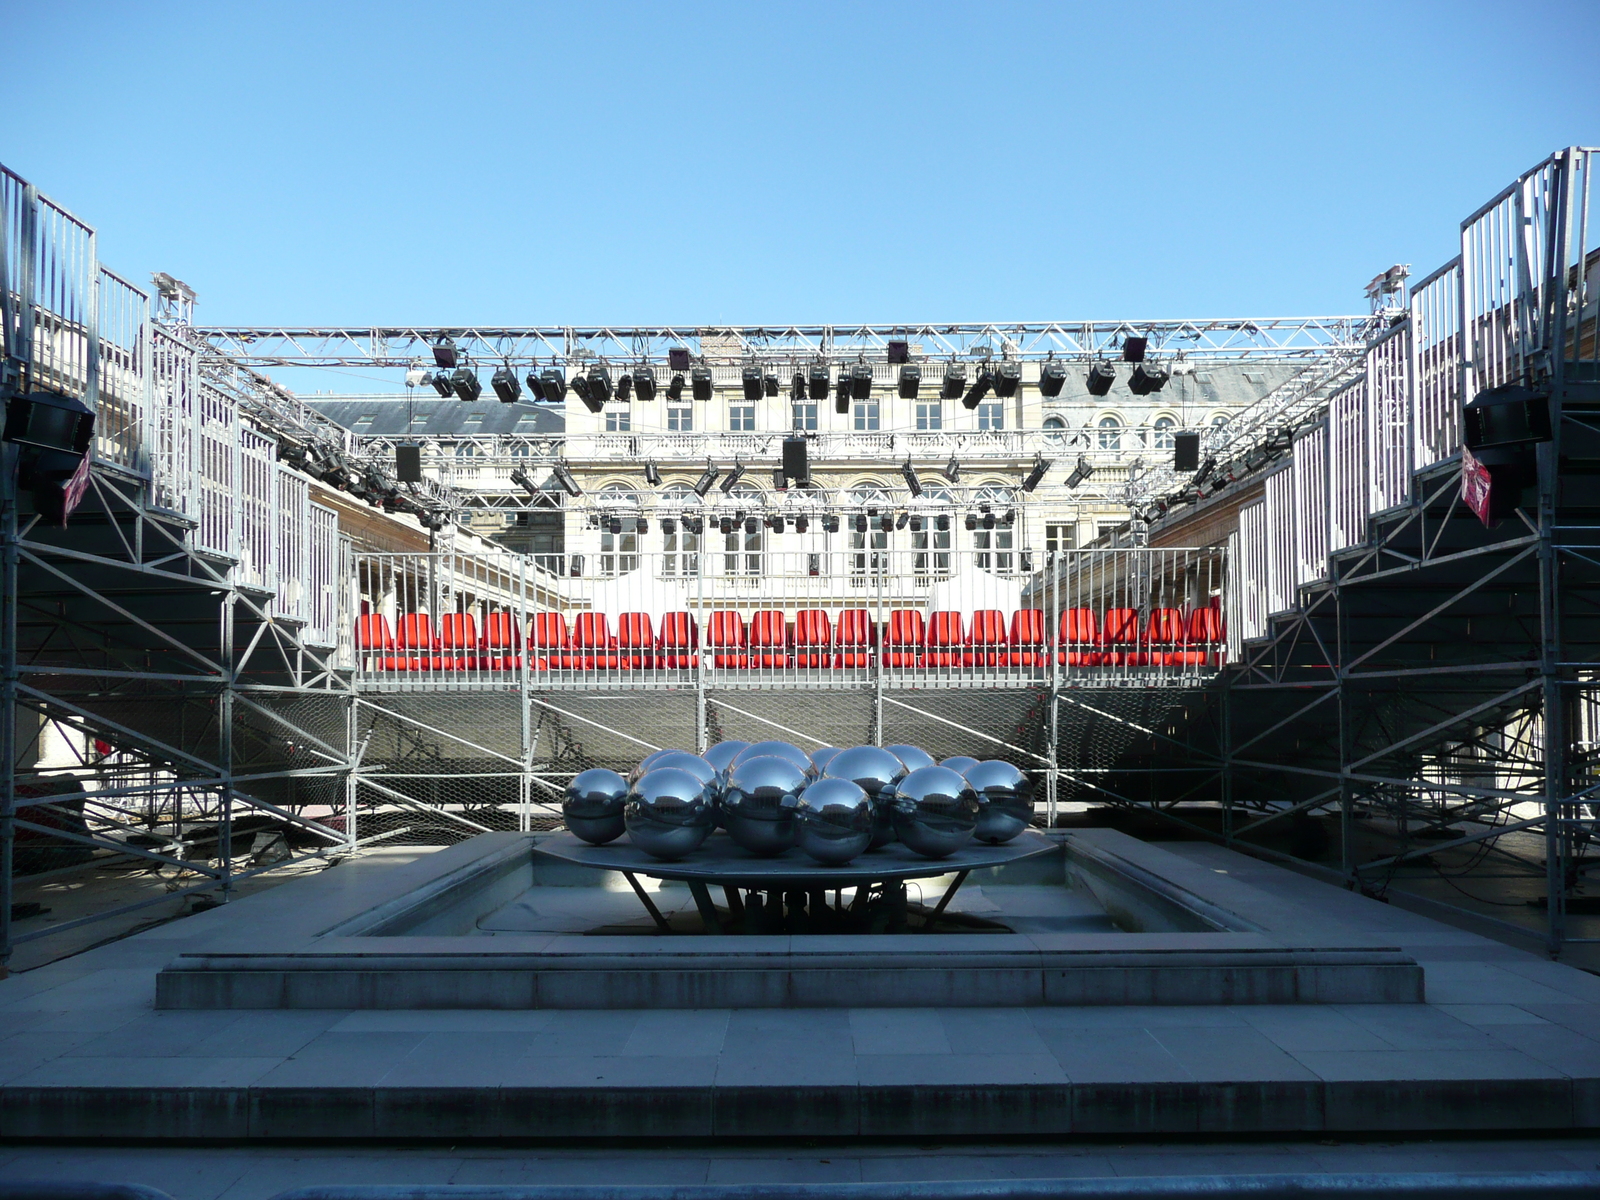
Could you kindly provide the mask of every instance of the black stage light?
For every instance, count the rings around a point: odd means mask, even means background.
[[[637,534],[642,535],[648,534],[649,530],[649,523],[647,518],[641,517],[636,518],[635,527]]]
[[[1141,362],[1134,367],[1129,383],[1130,391],[1136,395],[1147,395],[1162,390],[1169,378],[1168,372],[1159,366]]]
[[[945,374],[940,394],[942,399],[955,399],[961,397],[965,389],[966,383],[966,369],[964,364],[952,363],[947,365]]]
[[[744,398],[753,401],[761,398],[763,389],[762,375],[759,367],[751,365],[744,367],[741,373],[741,378]]]
[[[793,376],[790,395],[792,401],[803,401],[806,397],[806,378],[804,372],[796,371]]]
[[[691,358],[687,348],[679,347],[674,347],[668,349],[668,361],[669,369],[676,372],[689,371]]]
[[[911,516],[909,522],[909,526],[912,532],[919,533],[923,531],[924,527],[924,519],[920,516]]]
[[[1040,455],[1036,454],[1034,465],[1022,484],[1023,491],[1030,493],[1036,489],[1052,464],[1052,460],[1047,460]]]
[[[803,534],[807,532],[809,527],[809,520],[807,516],[803,515],[799,515],[794,518],[794,528],[797,533]]]
[[[763,388],[765,396],[769,398],[777,397],[780,392],[780,381],[775,372],[769,371],[763,375]]]
[[[429,383],[442,398],[449,398],[453,393],[453,387],[449,375],[443,371],[439,371],[425,377],[425,382]]]
[[[697,516],[685,516],[683,519],[683,526],[686,531],[698,537],[704,532],[705,522],[704,518]]]
[[[856,532],[864,534],[867,530],[868,524],[867,516],[858,514],[854,520],[854,525]]]
[[[645,477],[649,486],[654,487],[659,487],[661,483],[661,478],[658,466],[653,460],[647,460],[644,470]]]
[[[536,369],[530,369],[525,376],[526,383],[531,399],[536,402],[541,402],[545,400],[542,383]]]
[[[692,392],[694,399],[703,401],[711,399],[713,391],[713,378],[711,368],[702,366],[693,369],[691,373],[691,380]]]
[[[738,461],[720,484],[721,491],[725,494],[730,494],[732,489],[742,478],[747,470],[744,464]]]
[[[674,373],[669,382],[667,393],[668,398],[675,401],[681,399],[685,384],[684,376],[680,373]]]
[[[802,436],[788,436],[783,439],[781,474],[798,482],[809,480],[808,447],[807,439]]]
[[[1174,434],[1173,446],[1174,450],[1173,467],[1175,471],[1188,472],[1197,470],[1199,466],[1199,449],[1200,435],[1196,432],[1180,432]]]
[[[895,530],[903,530],[911,522],[910,514],[906,512],[901,512],[895,522]]]
[[[704,498],[716,481],[720,474],[720,469],[708,459],[706,469],[697,480],[692,489],[697,495]]]
[[[1080,454],[1074,468],[1065,481],[1065,486],[1069,489],[1074,489],[1093,475],[1094,469],[1084,454]]]
[[[964,523],[965,527],[968,531],[975,531],[978,526],[978,520],[976,514],[968,513],[965,517]]]
[[[893,515],[886,513],[879,518],[879,527],[881,531],[887,533],[892,531],[895,526],[895,519]]]
[[[1216,456],[1208,456],[1203,464],[1201,464],[1191,483],[1197,485],[1204,483],[1216,467]]]
[[[564,464],[558,462],[553,469],[553,476],[557,483],[569,496],[576,497],[582,495],[582,488]]]
[[[626,402],[630,400],[632,394],[633,378],[629,372],[623,372],[617,377],[615,394],[618,402]]]
[[[1149,338],[1142,336],[1125,337],[1122,348],[1122,361],[1130,363],[1139,363],[1144,361]]]
[[[788,479],[781,465],[772,469],[773,480],[773,487],[778,490],[787,490],[788,486]]]
[[[448,370],[452,370],[458,366],[458,354],[456,345],[449,336],[441,336],[432,348],[433,355],[436,366]]]
[[[57,391],[15,392],[7,402],[2,440],[41,451],[51,452],[80,458],[88,452],[92,443],[95,420],[94,412],[80,400]],[[69,474],[78,470],[74,461]]]
[[[775,515],[767,518],[766,523],[768,527],[772,532],[782,534],[785,529],[785,519],[781,516]]]
[[[916,399],[919,393],[921,372],[920,365],[908,363],[900,366],[898,381],[898,396],[903,399]]]
[[[420,445],[399,445],[395,447],[396,465],[396,478],[403,483],[418,483],[422,482],[421,451]]]
[[[615,517],[607,519],[607,531],[614,536],[620,535],[622,532],[623,524],[621,518]]]
[[[996,395],[1002,398],[1010,398],[1015,396],[1021,384],[1022,371],[1020,361],[1006,360],[999,363],[994,379],[994,387]]]
[[[451,379],[452,386],[457,396],[463,401],[469,402],[476,401],[481,394],[481,383],[475,373],[465,366],[456,370]]]
[[[1091,365],[1086,377],[1086,388],[1091,396],[1102,397],[1108,394],[1116,378],[1115,368],[1108,362],[1100,361]]]
[[[656,392],[656,380],[654,368],[647,365],[635,367],[632,373],[635,391],[638,400],[642,402],[649,402],[654,400]]]
[[[840,523],[838,515],[826,515],[822,519],[824,532],[831,534],[839,532]]]
[[[1007,509],[1000,517],[1000,524],[1004,527],[1010,528],[1014,526],[1016,513],[1014,509]]]
[[[852,366],[850,372],[851,392],[854,399],[867,399],[871,396],[872,372],[870,365],[863,363],[857,363]]]
[[[848,414],[852,389],[848,373],[841,367],[835,390],[835,409],[837,414]]]
[[[733,529],[733,521],[731,517],[723,516],[718,519],[718,526],[719,532],[725,535],[730,534]]]
[[[901,468],[901,473],[913,498],[921,497],[924,490],[919,477],[909,456]]]
[[[909,343],[904,340],[888,340],[887,345],[887,360],[890,365],[905,364],[909,362]]]
[[[982,528],[985,530],[991,530],[995,528],[996,522],[996,517],[994,513],[990,512],[983,514],[981,521]]]
[[[748,535],[753,535],[757,533],[760,527],[761,523],[759,519],[753,516],[749,516],[744,519],[743,526],[744,532]]]
[[[514,371],[508,366],[504,366],[494,372],[491,381],[492,387],[498,399],[503,403],[514,403],[521,397],[521,386]]]
[[[669,517],[663,517],[660,522],[662,531],[665,536],[672,536],[676,534],[677,530],[677,523],[676,519]]]
[[[559,403],[564,401],[567,390],[567,383],[564,371],[558,368],[552,367],[541,371],[542,392],[546,403]]]
[[[817,362],[810,365],[808,375],[809,400],[821,400],[827,397],[829,390],[829,369],[826,363]]]
[[[1058,397],[1062,392],[1067,375],[1066,364],[1052,360],[1040,364],[1039,390],[1042,396],[1049,398]]]
[[[947,514],[940,514],[935,519],[935,527],[938,532],[948,532],[950,528],[950,516]]]
[[[944,469],[944,475],[948,482],[954,484],[959,482],[960,478],[960,463],[957,457],[953,453]]]
[[[994,374],[985,363],[979,366],[975,381],[962,398],[963,406],[969,410],[975,409],[980,402],[987,396],[995,381]]]
[[[572,376],[571,387],[586,407],[593,413],[598,413],[603,409],[604,401],[595,395],[590,380],[581,372]]]
[[[536,499],[540,498],[541,494],[540,490],[535,484],[525,469],[520,467],[514,467],[509,475],[512,481]]]
[[[611,399],[613,390],[609,372],[603,364],[596,364],[589,369],[588,376],[589,388],[591,396],[602,405]]]

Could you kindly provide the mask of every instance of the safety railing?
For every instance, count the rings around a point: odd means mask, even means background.
[[[1265,484],[1266,553],[1265,604],[1267,613],[1283,612],[1295,607],[1297,559],[1295,541],[1296,533],[1294,483],[1292,472],[1286,468],[1268,477]]]
[[[1328,417],[1330,521],[1328,548],[1332,554],[1365,542],[1369,504],[1366,420],[1366,384],[1364,378],[1357,378],[1330,397]]]
[[[1422,280],[1410,293],[1412,407],[1414,415],[1413,466],[1419,470],[1451,457],[1460,445],[1461,302],[1461,261],[1459,256]]]
[[[1236,551],[1238,567],[1236,593],[1238,637],[1245,642],[1265,636],[1269,611],[1267,585],[1268,578],[1269,530],[1266,504],[1264,500],[1240,509]]]
[[[148,296],[141,290],[104,268],[98,269],[99,396],[93,452],[96,461],[141,476],[148,475],[146,415],[150,374]]]
[[[1410,366],[1410,325],[1402,322],[1368,347],[1365,368],[1365,421],[1367,476],[1367,512],[1378,513],[1405,505],[1409,498],[1412,464],[1412,422]]]
[[[1329,519],[1328,460],[1328,426],[1325,420],[1295,440],[1290,468],[1293,484],[1292,502],[1295,551],[1295,569],[1294,582],[1297,588],[1327,578]]]

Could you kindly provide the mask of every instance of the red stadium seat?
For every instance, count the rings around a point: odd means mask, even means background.
[[[749,663],[745,625],[740,613],[730,610],[716,610],[708,616],[707,641],[712,650],[712,664],[718,668],[746,668]]]
[[[442,662],[445,669],[475,669],[486,664],[480,662],[480,645],[475,617],[468,613],[445,613],[440,618],[440,645],[444,653]]]
[[[663,614],[659,645],[660,649],[656,660],[658,666],[677,669],[695,668],[698,664],[698,630],[692,615],[684,610]]]
[[[630,612],[620,614],[617,638],[618,662],[621,668],[635,670],[655,666],[655,637],[651,619],[648,613]]]
[[[1190,615],[1186,638],[1189,652],[1201,654],[1201,663],[1209,661],[1215,662],[1220,653],[1224,637],[1224,629],[1220,609],[1214,605],[1195,609]]]
[[[884,664],[891,667],[915,667],[920,665],[922,648],[925,636],[925,623],[922,613],[915,610],[901,609],[890,613],[885,641]]]
[[[535,670],[542,670],[570,666],[570,641],[567,622],[561,613],[547,611],[534,614],[530,624],[529,649],[531,664]]]
[[[1182,611],[1176,608],[1165,607],[1152,609],[1146,623],[1144,641],[1148,656],[1147,661],[1152,665],[1185,665],[1183,644],[1186,638],[1186,627]]]
[[[356,628],[356,644],[366,670],[394,671],[411,669],[411,659],[394,655],[396,644],[387,618],[381,614],[368,614],[358,617]]]
[[[877,629],[867,609],[847,609],[839,613],[836,642],[839,652],[835,657],[836,666],[844,668],[863,668],[871,666],[877,641]]]
[[[425,613],[405,613],[400,619],[396,645],[404,657],[404,664],[400,669],[421,670],[442,670],[444,660],[438,654],[440,644],[430,616]]]
[[[513,614],[506,612],[495,612],[485,616],[483,645],[487,654],[486,669],[498,671],[521,671],[522,663],[520,630]]]
[[[991,667],[1008,665],[1009,657],[1007,632],[1003,613],[999,610],[978,610],[973,613],[971,625],[966,638],[967,649],[963,659],[967,666],[974,667],[984,666]]]
[[[1039,609],[1020,609],[1012,615],[1009,638],[1010,649],[1009,658],[1010,665],[1032,667],[1048,664],[1048,652],[1045,646],[1045,613]]]
[[[924,643],[923,666],[960,666],[963,656],[963,624],[960,612],[948,611],[933,612],[928,619]]]
[[[1144,665],[1147,655],[1140,650],[1140,625],[1138,611],[1133,608],[1120,607],[1106,609],[1101,628],[1101,642],[1103,650],[1103,661],[1111,665]]]
[[[604,613],[592,612],[579,613],[573,626],[571,664],[564,664],[586,670],[615,669],[618,664],[617,644],[610,631],[608,619]]]
[[[826,610],[809,609],[796,612],[794,632],[795,666],[817,668],[832,666],[831,648],[833,639],[832,625]]]
[[[749,632],[750,653],[749,662],[750,667],[781,668],[789,665],[787,628],[785,614],[779,610],[763,610],[752,614]]]
[[[1100,641],[1099,626],[1093,611],[1088,608],[1080,607],[1066,610],[1061,613],[1058,629],[1059,661],[1064,665],[1086,667],[1103,665],[1105,659],[1099,649]]]

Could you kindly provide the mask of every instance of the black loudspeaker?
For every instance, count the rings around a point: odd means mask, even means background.
[[[3,438],[7,442],[77,455],[84,455],[93,443],[94,413],[79,400],[61,393],[37,391],[12,395],[7,402]]]
[[[669,369],[676,372],[686,371],[690,369],[690,354],[687,348],[675,347],[668,350],[668,361]]]
[[[1509,384],[1481,391],[1463,410],[1463,440],[1470,450],[1522,445],[1550,440],[1552,435],[1548,395],[1535,392],[1521,385]]]
[[[1174,450],[1173,469],[1179,472],[1190,472],[1197,471],[1199,467],[1199,434],[1195,432],[1179,432],[1174,435]]]
[[[784,438],[782,446],[782,472],[785,477],[798,481],[803,481],[809,478],[807,439],[798,435]]]
[[[889,340],[887,344],[887,360],[890,365],[897,365],[909,363],[909,343],[904,340]]]
[[[395,460],[396,478],[403,483],[418,483],[422,482],[421,449],[420,445],[400,445],[395,448]]]

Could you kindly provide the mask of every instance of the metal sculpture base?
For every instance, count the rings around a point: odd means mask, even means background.
[[[673,929],[638,880],[638,876],[686,883],[707,932],[766,934],[799,933],[895,933],[907,931],[913,906],[908,903],[905,884],[908,880],[956,875],[933,908],[921,910],[921,929],[928,930],[945,916],[947,906],[972,870],[1006,866],[1053,850],[1054,842],[1031,830],[1002,845],[973,843],[944,859],[927,859],[899,843],[891,843],[840,867],[818,864],[795,849],[771,858],[755,858],[719,831],[685,859],[668,862],[650,857],[625,839],[595,847],[564,831],[541,841],[536,852],[575,865],[618,872],[627,880],[661,933]],[[720,886],[726,899],[726,919],[712,899],[710,888]],[[843,890],[855,889],[849,905],[843,902]]]

